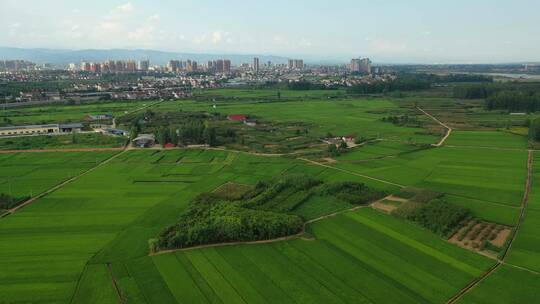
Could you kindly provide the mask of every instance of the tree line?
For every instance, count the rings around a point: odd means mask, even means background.
[[[453,95],[455,98],[468,99],[485,99],[485,108],[488,110],[501,110],[527,112],[535,112],[540,110],[540,83],[525,83],[512,82],[508,83],[489,83],[470,85],[462,85],[454,88]]]

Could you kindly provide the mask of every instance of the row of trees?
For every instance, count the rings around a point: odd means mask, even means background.
[[[455,98],[468,99],[485,99],[485,106],[487,110],[503,110],[512,111],[535,112],[540,110],[540,83],[522,83],[512,82],[510,83],[487,83],[472,85],[463,85],[454,87],[453,95]]]
[[[352,94],[373,94],[394,92],[403,91],[414,91],[428,89],[432,87],[432,85],[439,83],[464,82],[491,82],[492,78],[479,75],[458,74],[444,75],[439,75],[420,73],[400,73],[394,81],[380,81],[372,83],[365,83],[349,88],[347,91]]]

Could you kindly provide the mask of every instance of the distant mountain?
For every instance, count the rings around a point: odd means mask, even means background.
[[[70,63],[79,63],[82,61],[99,62],[107,60],[118,60],[131,59],[136,60],[149,59],[152,64],[165,65],[170,59],[183,60],[191,59],[203,64],[209,60],[224,59],[230,59],[233,64],[250,63],[252,62],[253,57],[259,57],[261,64],[271,61],[273,64],[286,63],[288,58],[278,56],[266,55],[212,54],[180,53],[153,50],[137,49],[98,49],[76,50],[45,49],[41,48],[30,49],[22,48],[0,47],[0,60],[26,60],[40,64],[47,63],[58,65],[66,65]]]

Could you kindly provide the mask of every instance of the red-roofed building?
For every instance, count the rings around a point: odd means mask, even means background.
[[[227,119],[231,121],[237,121],[242,122],[247,120],[247,116],[242,114],[232,114],[227,116]]]

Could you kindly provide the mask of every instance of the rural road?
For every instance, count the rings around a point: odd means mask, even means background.
[[[437,123],[446,129],[446,133],[444,137],[436,144],[433,144],[433,146],[438,147],[442,146],[447,139],[450,135],[452,133],[453,129],[432,115],[421,108],[419,107],[415,107],[424,114],[429,117]]]

